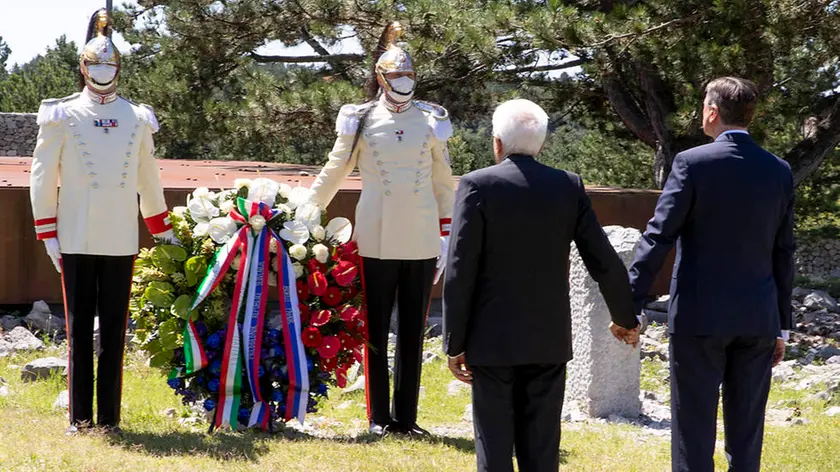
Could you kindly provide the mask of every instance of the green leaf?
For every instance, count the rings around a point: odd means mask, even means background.
[[[187,285],[190,287],[194,286],[199,283],[206,274],[208,266],[206,259],[200,256],[194,256],[186,261],[185,266],[185,273],[187,280]]]
[[[192,297],[188,295],[180,295],[174,302],[171,307],[171,313],[176,316],[184,320],[186,320],[191,317],[195,318],[195,310],[191,311],[189,309],[192,301]]]
[[[179,246],[173,245],[160,245],[162,246],[157,246],[151,250],[151,259],[155,266],[165,273],[170,275],[178,271],[181,265],[178,263],[185,261],[187,257],[187,253],[185,249]]]
[[[159,337],[162,350],[167,351],[172,351],[178,347],[179,323],[175,318],[171,318],[162,323],[159,328]]]
[[[168,367],[169,363],[172,361],[174,353],[171,351],[162,351],[155,355],[151,356],[149,363],[150,367],[157,368],[161,368]]]
[[[158,307],[164,308],[168,308],[173,304],[175,299],[173,294],[175,289],[173,285],[166,282],[152,281],[144,292],[144,296],[149,302]]]
[[[154,338],[144,345],[143,348],[150,356],[158,355],[162,350],[161,344],[159,338]]]

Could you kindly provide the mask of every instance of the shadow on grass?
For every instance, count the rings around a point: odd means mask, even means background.
[[[271,436],[254,433],[238,434],[208,434],[195,432],[175,431],[165,433],[124,430],[120,436],[109,439],[112,444],[134,452],[144,453],[155,456],[182,456],[200,454],[219,460],[231,460],[254,461],[258,459],[259,455],[266,453],[269,449],[264,440]]]
[[[461,452],[475,454],[475,446],[472,439],[460,437],[435,436],[419,439],[404,439],[397,436],[380,437],[366,433],[355,436],[339,436],[323,438],[289,428],[272,434],[259,432],[233,433],[206,433],[182,431],[158,432],[124,430],[120,436],[108,438],[112,445],[137,453],[143,453],[155,456],[170,456],[203,455],[219,460],[256,461],[260,455],[267,453],[269,449],[267,441],[282,441],[316,443],[331,443],[363,446],[384,441],[414,441],[434,446],[439,445],[453,448]]]

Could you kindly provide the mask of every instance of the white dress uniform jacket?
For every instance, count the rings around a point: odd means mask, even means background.
[[[446,110],[439,106],[415,100],[410,108],[400,113],[391,112],[381,100],[373,104],[342,106],[335,125],[338,136],[328,161],[311,187],[314,203],[325,209],[337,192],[346,177],[357,165],[361,174],[363,189],[356,209],[354,239],[358,242],[359,254],[364,257],[393,260],[417,260],[437,258],[441,253],[440,235],[447,235],[451,221],[454,187],[447,146],[452,129]],[[351,149],[361,116],[366,109],[372,106],[363,130],[352,156]]]
[[[58,238],[62,253],[122,256],[138,254],[138,193],[140,197],[139,208],[151,233],[157,235],[171,228],[154,152],[153,133],[159,129],[153,110],[145,105],[138,105],[116,95],[105,104],[98,96],[86,89],[82,92],[62,99],[46,100],[42,102],[37,119],[40,128],[31,169],[30,189],[32,205],[38,239]]]

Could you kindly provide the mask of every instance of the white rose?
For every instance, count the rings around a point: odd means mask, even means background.
[[[279,193],[281,197],[288,200],[290,196],[292,189],[289,185],[284,183],[280,183],[279,189]]]
[[[269,245],[270,249],[270,253],[275,254],[277,254],[278,250],[278,244],[276,239],[272,238]]]
[[[209,223],[203,222],[199,222],[193,230],[193,236],[198,238],[203,237],[208,235],[209,229]]]
[[[298,221],[289,221],[284,223],[283,228],[279,234],[281,238],[294,244],[305,244],[309,239],[309,231],[305,225]]]
[[[299,206],[310,202],[312,197],[313,193],[309,188],[301,186],[293,188],[289,194],[288,201],[288,206],[293,210]]]
[[[293,258],[301,261],[305,259],[307,254],[307,248],[300,244],[295,244],[289,248],[289,255]]]
[[[302,277],[304,273],[304,269],[303,265],[297,262],[296,262],[294,263],[293,264],[293,269],[295,273],[295,277],[296,279]]]
[[[295,220],[299,221],[305,224],[310,231],[316,226],[320,224],[321,218],[321,211],[319,207],[313,203],[303,203],[296,208],[295,213]]]
[[[249,179],[235,179],[234,184],[234,185],[237,191],[243,187],[248,187],[250,186],[252,181]]]
[[[223,244],[229,240],[237,231],[237,226],[234,220],[229,217],[221,217],[219,218],[215,218],[209,222],[208,235],[218,244]]]
[[[279,184],[271,179],[259,178],[252,181],[248,193],[247,199],[251,201],[260,201],[270,206],[274,205],[279,188]]]
[[[196,189],[195,189],[192,194],[194,198],[211,198],[211,194],[210,190],[206,187],[200,187]]]
[[[221,213],[222,214],[226,215],[230,213],[235,207],[234,201],[230,200],[225,200],[220,204],[219,209]]]
[[[310,231],[311,231],[311,235],[315,241],[322,241],[324,238],[326,233],[325,233],[325,228],[319,225],[315,225]]]
[[[249,220],[249,224],[254,231],[258,233],[265,227],[266,223],[265,218],[261,215],[253,215]]]
[[[186,216],[187,210],[188,210],[186,206],[175,206],[172,211],[175,215],[182,218]]]
[[[190,200],[188,205],[188,209],[193,219],[198,222],[208,222],[211,219],[220,215],[219,208],[215,207],[211,201],[203,197],[197,197]]]
[[[314,256],[320,263],[324,264],[328,261],[329,255],[329,249],[325,245],[321,244],[317,244],[312,247],[312,252]]]

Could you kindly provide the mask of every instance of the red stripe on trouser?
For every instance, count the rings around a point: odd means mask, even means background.
[[[365,281],[364,258],[360,256],[360,277],[362,285],[364,318],[365,349],[364,354],[363,366],[365,373],[365,385],[366,411],[369,423],[371,419],[370,388],[370,373],[368,361],[369,357],[369,348],[370,338],[368,318],[368,310],[367,293]]]
[[[131,290],[133,282],[133,276],[137,255],[135,255],[132,261],[131,275],[129,279],[128,290],[129,294],[128,299],[128,305],[126,308],[126,317],[122,332],[122,355],[120,373],[120,387],[117,402],[117,412],[115,420],[115,424],[119,424],[121,417],[121,398],[123,386],[123,376],[125,352],[127,348],[125,344],[125,337],[128,326],[128,319],[130,315],[130,308]]]
[[[72,333],[70,328],[68,307],[67,300],[67,294],[65,282],[63,262],[63,258],[58,260],[62,270],[60,275],[62,287],[65,316],[65,325],[67,337],[68,349],[67,347],[68,357],[68,365],[67,369],[68,373],[67,379],[68,385],[68,418],[73,419],[73,413],[72,378],[73,374],[72,367],[73,365],[71,351],[71,341],[73,338]]]

